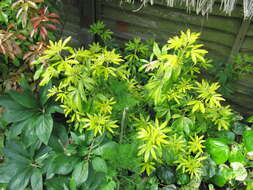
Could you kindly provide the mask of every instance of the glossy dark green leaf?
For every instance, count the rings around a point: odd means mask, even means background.
[[[22,145],[19,141],[13,140],[9,140],[6,144],[6,145],[4,149],[5,157],[18,163],[24,164],[25,165],[30,163],[29,154],[25,148],[23,144]]]
[[[65,175],[69,174],[73,169],[77,163],[79,159],[80,158],[75,157],[67,156],[63,154],[60,154],[53,160],[52,165],[52,169],[51,169],[53,173]]]
[[[172,169],[172,168],[164,166],[165,167],[162,167],[158,168],[157,173],[158,176],[161,181],[166,184],[172,184],[176,182],[176,177],[174,173],[176,172]]]
[[[177,184],[182,185],[188,184],[190,181],[190,176],[186,173],[178,173],[176,177],[177,177]]]
[[[64,109],[58,105],[50,105],[47,110],[48,115],[49,114],[56,113],[57,112],[58,113],[62,113],[63,114],[64,113]]]
[[[0,164],[0,183],[4,183],[8,184],[12,177],[15,176],[18,168],[17,169],[17,164],[12,164],[9,162],[5,162],[2,164]]]
[[[52,84],[50,81],[47,85],[41,87],[40,86],[39,93],[40,104],[43,105],[47,102],[48,98],[47,93],[48,95],[48,90],[52,88]]]
[[[74,179],[76,185],[79,186],[87,180],[89,172],[89,166],[88,162],[81,162],[77,164],[74,169],[72,174],[72,178]]]
[[[109,141],[95,149],[93,152],[94,154],[99,155],[106,158],[108,157],[105,155],[109,155],[111,154],[112,156],[118,146],[118,144],[117,143],[113,141]]]
[[[97,172],[102,172],[107,173],[107,165],[105,161],[105,160],[99,157],[95,157],[92,161],[92,163],[93,169]]]
[[[37,112],[34,110],[32,110],[25,108],[21,110],[16,110],[8,109],[4,111],[3,115],[3,119],[8,122],[10,123],[11,122],[17,122],[22,121],[34,116]]]
[[[26,107],[24,107],[16,102],[7,94],[1,94],[0,97],[0,105],[6,108],[16,110],[22,110]]]
[[[32,174],[32,168],[28,167],[30,168],[26,168],[19,173],[16,174],[11,180],[8,186],[8,189],[11,190],[24,190],[28,184],[31,176]]]
[[[31,95],[33,94],[32,90],[26,78],[24,77],[23,76],[19,82],[20,85],[23,90],[27,93]]]
[[[34,118],[31,118],[31,122],[27,125],[23,131],[23,133],[21,134],[23,141],[23,142],[27,147],[35,143],[39,140],[36,134],[36,123],[37,117],[34,116]]]
[[[31,184],[32,190],[43,190],[43,187],[42,174],[40,170],[36,168],[34,168],[33,171],[31,178]]]
[[[246,130],[243,135],[243,142],[245,147],[248,152],[252,152],[253,150],[253,130]]]
[[[32,121],[33,123],[33,119],[29,118],[26,120],[24,120],[20,122],[16,123],[15,123],[11,126],[9,131],[8,133],[8,137],[12,138],[17,136],[21,134],[23,130],[24,129],[25,129],[27,125],[31,124]]]
[[[32,96],[26,93],[22,93],[14,90],[10,90],[6,93],[8,93],[14,101],[23,106],[27,108],[37,108],[38,106],[36,99]]]
[[[233,125],[233,132],[238,135],[243,135],[244,132],[246,128],[246,125],[242,123],[238,122],[235,122]]]
[[[46,180],[45,184],[47,188],[45,189],[48,190],[63,190],[64,188],[64,186],[68,186],[69,181],[68,177],[60,176],[58,177],[54,177],[50,179]]]
[[[52,115],[46,114],[42,114],[44,115],[39,116],[36,121],[35,124],[36,122],[36,133],[38,137],[43,143],[48,144],[49,139],[51,135],[53,127],[53,120],[51,116]]]
[[[212,138],[208,138],[205,144],[205,146],[207,151],[210,155],[212,159],[217,163],[215,164],[221,164],[225,163],[228,159],[229,155],[229,148],[225,143],[218,139]]]
[[[203,173],[202,175],[207,178],[212,178],[216,173],[217,166],[216,163],[211,159],[209,158],[203,161],[203,170],[202,168]]]

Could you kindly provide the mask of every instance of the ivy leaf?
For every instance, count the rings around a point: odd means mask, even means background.
[[[224,143],[228,144],[232,144],[234,142],[235,138],[235,134],[233,132],[229,131],[222,131],[218,132],[218,135],[217,135],[219,139],[223,141]]]
[[[253,137],[253,130],[246,130],[243,134],[243,142],[245,147],[248,152],[252,152],[253,150],[253,145],[252,141]]]
[[[244,156],[242,152],[238,147],[234,147],[231,151],[229,157],[229,161],[230,163],[234,162],[238,162],[244,164],[246,164],[246,161]]]
[[[228,159],[229,155],[229,147],[224,143],[218,139],[213,138],[209,138],[206,142],[205,144],[207,152],[211,155],[211,157],[216,163],[217,164],[221,164],[225,163]]]
[[[217,173],[213,178],[213,180],[214,184],[220,187],[222,187],[232,178],[233,174],[232,170],[226,166],[221,166],[223,167],[220,167]]]
[[[42,175],[41,171],[39,169],[35,168],[33,171],[33,173],[31,177],[31,186],[33,190],[43,190]]]
[[[230,164],[233,170],[234,176],[235,174],[235,179],[238,181],[243,181],[247,178],[247,174],[248,175],[246,170],[242,163],[238,162],[233,162]]]
[[[53,120],[51,116],[52,115],[46,114],[42,114],[44,115],[39,116],[35,122],[36,122],[36,134],[41,141],[45,144],[47,145],[52,132],[53,126]]]
[[[95,157],[92,161],[92,165],[94,170],[98,172],[102,172],[107,173],[107,166],[105,160],[99,157]]]
[[[89,172],[89,166],[88,162],[80,162],[80,163],[76,165],[72,174],[72,178],[73,178],[76,185],[79,186],[87,180]]]

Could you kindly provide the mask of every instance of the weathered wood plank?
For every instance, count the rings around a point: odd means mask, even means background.
[[[232,102],[245,108],[252,109],[252,104],[253,102],[252,97],[236,92],[230,97],[229,96],[229,100]]]
[[[154,17],[143,17],[137,14],[132,14],[134,13],[124,10],[120,10],[109,7],[104,7],[104,17],[109,19],[113,19],[118,21],[122,21],[127,23],[131,23],[136,25],[140,27],[144,27],[152,29],[158,29],[166,33],[166,32],[170,32],[175,34],[179,31],[183,31],[189,28],[190,29],[195,32],[202,32],[201,39],[205,40],[230,47],[232,47],[232,45],[234,41],[235,36],[231,34],[226,33],[210,29],[204,28],[200,26],[185,24],[180,23],[169,20],[164,20]]]
[[[238,31],[238,34],[237,35],[234,43],[229,57],[227,62],[228,64],[231,63],[232,60],[234,56],[238,54],[244,40],[248,31],[250,23],[250,21],[246,20],[247,21],[242,21],[242,23]]]
[[[164,7],[155,5],[151,6],[147,6],[139,11],[138,10],[138,15],[142,14],[144,18],[147,14],[151,17],[156,17],[159,19],[167,19],[186,24],[196,25],[209,28],[236,34],[238,31],[239,26],[240,28],[241,20],[239,19],[232,19],[229,17],[223,17],[211,16],[205,17],[198,15],[194,13],[188,14],[184,10],[175,8]],[[116,8],[120,10],[125,10],[132,11],[137,9],[139,5],[135,4],[127,4],[123,6],[119,6],[118,0],[113,0],[104,4],[108,6]]]
[[[129,24],[128,27],[128,33],[132,33],[132,37],[137,36],[141,37],[145,39],[149,39],[152,38],[164,43],[165,42],[171,37],[175,35],[174,33],[169,33],[171,32],[165,33],[159,30],[154,30],[149,28],[143,27],[138,27],[131,24]],[[225,46],[222,46],[218,44],[204,40],[205,39],[200,39],[199,41],[204,44],[204,48],[209,49],[216,52],[217,54],[218,55],[223,57],[228,55],[231,49]],[[116,22],[116,21],[105,19],[107,20],[104,20],[108,27],[114,31],[115,32],[120,32],[117,27]]]
[[[246,51],[252,51],[253,53],[253,37],[249,37],[247,36],[244,41],[241,47],[241,50]]]
[[[251,21],[251,23],[249,27],[249,29],[247,35],[247,36],[252,37],[253,37],[253,21]]]

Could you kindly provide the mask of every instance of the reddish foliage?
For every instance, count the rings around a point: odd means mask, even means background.
[[[58,19],[60,18],[58,14],[54,13],[47,13],[48,8],[41,8],[38,13],[39,13],[39,16],[33,17],[31,20],[31,24],[32,22],[33,29],[31,33],[31,37],[33,37],[39,30],[40,36],[44,41],[47,38],[48,32],[47,30],[57,30],[57,27],[53,24],[51,23],[60,23],[60,21]]]

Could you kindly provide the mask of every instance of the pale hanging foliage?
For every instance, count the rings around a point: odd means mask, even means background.
[[[218,0],[164,0],[167,4],[169,7],[173,7],[177,4],[186,6],[188,10],[188,11],[193,10],[195,10],[197,14],[207,15],[207,14],[212,12],[214,3],[217,1],[218,3]],[[236,5],[237,1],[242,1],[242,0],[221,0],[221,8],[226,14],[231,15],[231,14],[234,9]],[[253,0],[243,0],[243,7],[244,17],[246,19],[251,19],[253,15]],[[141,7],[141,8],[147,4],[149,4],[148,3],[152,5],[158,0],[140,0],[142,4]],[[121,0],[121,2],[124,1],[130,3],[135,3],[135,0]]]

